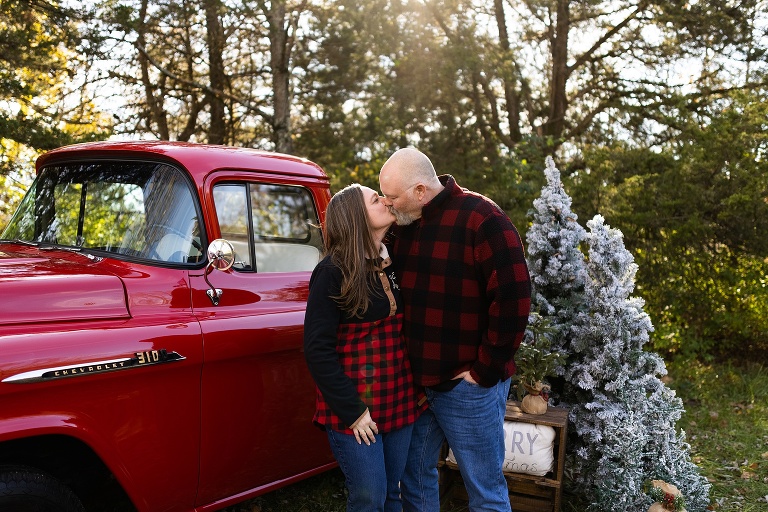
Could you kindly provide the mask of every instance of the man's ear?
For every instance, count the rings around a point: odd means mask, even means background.
[[[420,203],[422,201],[426,194],[426,187],[423,183],[418,183],[414,188],[414,192],[417,199]]]

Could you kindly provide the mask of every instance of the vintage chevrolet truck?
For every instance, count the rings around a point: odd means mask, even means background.
[[[85,510],[214,511],[336,466],[324,434],[311,423],[316,394],[302,352],[303,322],[309,277],[323,249],[320,227],[329,198],[329,179],[317,165],[297,157],[232,147],[146,141],[89,143],[61,148],[45,154],[36,161],[37,177],[7,226],[0,231],[0,511],[80,511]]]

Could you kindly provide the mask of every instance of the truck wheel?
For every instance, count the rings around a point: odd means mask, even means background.
[[[33,468],[0,466],[0,510],[5,510],[17,512],[85,512],[83,506],[75,494],[64,485],[52,477]]]

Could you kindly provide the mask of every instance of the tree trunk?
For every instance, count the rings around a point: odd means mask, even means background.
[[[549,117],[544,128],[544,133],[557,139],[562,136],[565,125],[565,115],[567,107],[566,85],[568,76],[568,68],[567,64],[568,54],[568,38],[570,25],[569,0],[557,0],[557,16],[554,34],[551,38],[552,68],[550,87],[550,106]]]
[[[522,138],[520,127],[520,110],[519,97],[515,88],[514,76],[511,67],[514,63],[506,61],[503,72],[505,100],[509,126],[511,141],[515,143],[520,142]],[[511,59],[509,38],[503,6],[503,0],[494,0],[494,6],[495,16],[499,32],[499,42],[505,61]]]
[[[208,142],[212,144],[224,144],[226,133],[225,106],[222,94],[226,85],[226,78],[223,61],[224,37],[220,16],[221,5],[220,0],[203,0],[206,19],[207,38],[209,62],[209,75],[210,89],[209,93],[210,125],[208,132]]]
[[[154,88],[149,72],[150,61],[147,55],[146,40],[146,20],[148,4],[148,0],[142,0],[139,16],[139,25],[137,31],[136,45],[138,50],[138,61],[141,72],[141,79],[148,107],[148,111],[146,115],[146,128],[150,133],[156,130],[158,137],[162,140],[169,140],[169,131],[166,113],[163,107],[163,100],[162,95],[158,99],[155,95]]]
[[[290,27],[286,20],[286,8],[284,0],[273,1],[267,14],[270,28],[269,32],[271,56],[270,62],[272,71],[273,87],[274,116],[272,121],[273,139],[276,151],[291,154],[293,150],[290,116],[290,59],[292,47],[292,42],[289,36]]]

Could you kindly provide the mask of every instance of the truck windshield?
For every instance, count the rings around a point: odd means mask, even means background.
[[[147,162],[89,162],[66,164],[46,167],[39,174],[0,238],[84,249],[167,263],[191,264],[203,261],[199,214],[191,187],[182,172],[170,165]]]

